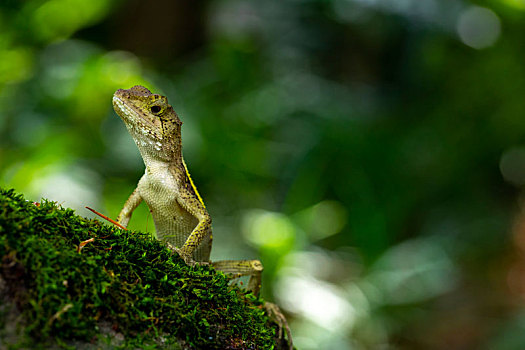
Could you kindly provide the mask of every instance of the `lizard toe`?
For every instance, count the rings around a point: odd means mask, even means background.
[[[288,345],[290,350],[293,350],[293,342],[290,328],[286,319],[286,318],[280,309],[275,303],[265,302],[264,307],[270,319],[276,323],[279,327],[278,334],[278,338],[284,341],[283,333],[283,329],[286,334]]]

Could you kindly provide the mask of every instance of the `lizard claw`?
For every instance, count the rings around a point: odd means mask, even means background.
[[[269,318],[277,324],[279,328],[278,335],[279,340],[284,341],[283,332],[283,328],[285,332],[288,340],[289,350],[293,350],[293,342],[290,328],[286,319],[284,315],[280,309],[276,304],[269,302],[265,302],[264,307],[267,313]]]

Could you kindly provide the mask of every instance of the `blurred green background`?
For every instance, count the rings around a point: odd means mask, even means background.
[[[525,216],[522,193],[525,177],[525,0],[307,0],[229,1],[7,0],[0,2],[0,186],[13,187],[30,199],[50,198],[88,217],[87,205],[115,218],[143,172],[143,163],[129,134],[110,106],[114,90],[140,84],[167,96],[183,121],[184,158],[215,222],[213,259],[260,258],[265,266],[263,296],[280,304],[289,317],[298,349],[525,349]],[[131,220],[131,228],[154,232],[153,222],[144,204]]]

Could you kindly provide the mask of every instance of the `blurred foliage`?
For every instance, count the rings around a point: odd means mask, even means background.
[[[521,188],[525,182],[525,70],[522,34],[525,29],[525,7],[521,0],[426,0],[192,1],[121,1],[29,0],[24,2],[6,1],[0,5],[0,184],[15,188],[29,197],[45,196],[77,209],[84,216],[83,205],[96,207],[114,218],[144,169],[134,143],[111,109],[111,95],[115,89],[141,84],[167,95],[182,119],[185,159],[214,219],[214,259],[260,257],[266,267],[262,292],[275,297],[288,313],[299,349],[392,348],[519,348],[525,345],[523,333],[525,282],[525,216],[522,212]],[[147,208],[142,206],[132,219],[131,228],[154,230]]]

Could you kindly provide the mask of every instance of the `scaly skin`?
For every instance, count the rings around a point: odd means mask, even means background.
[[[182,123],[173,109],[168,103],[166,97],[154,94],[142,86],[135,86],[128,90],[116,90],[113,99],[114,109],[124,122],[140,151],[146,167],[145,173],[140,180],[137,187],[124,206],[118,218],[119,222],[126,227],[134,210],[144,199],[151,211],[155,225],[157,238],[178,248],[179,255],[188,263],[193,260],[199,262],[209,262],[212,238],[211,231],[211,219],[200,196],[191,179],[182,156],[181,133]]]
[[[155,225],[157,238],[165,242],[182,257],[189,266],[198,263],[209,264],[212,240],[211,225],[211,218],[190,176],[182,156],[181,129],[182,123],[165,96],[151,93],[146,87],[135,86],[126,90],[118,89],[113,96],[113,108],[123,121],[141,153],[146,169],[137,186],[126,202],[119,215],[117,221],[126,228],[134,210],[144,200],[150,209]],[[248,289],[257,295],[260,291],[262,264],[257,260],[227,260],[212,263],[215,267],[232,277],[249,276]],[[285,328],[291,349],[293,347],[290,331],[285,318],[275,304],[266,303],[265,307],[280,326]]]

